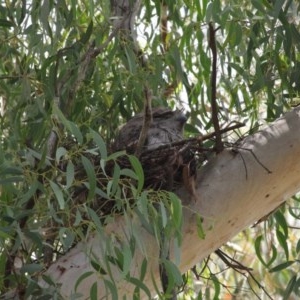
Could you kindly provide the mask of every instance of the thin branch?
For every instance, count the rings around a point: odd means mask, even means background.
[[[76,91],[78,90],[82,81],[84,80],[86,72],[88,68],[91,64],[94,59],[101,53],[102,53],[113,39],[118,33],[122,27],[126,20],[126,18],[124,18],[119,24],[111,33],[103,44],[96,48],[95,47],[95,41],[92,41],[89,46],[87,50],[81,57],[79,61],[78,77],[77,77],[76,81],[73,86],[74,86]],[[73,70],[69,70],[65,75],[60,81],[60,84],[58,89],[57,94],[62,90],[64,86],[68,81],[71,76],[72,76]],[[67,49],[63,49],[58,52],[65,50]]]
[[[139,157],[142,151],[144,145],[146,141],[148,133],[148,130],[152,122],[152,112],[151,101],[152,99],[151,92],[146,84],[144,90],[145,97],[144,106],[144,115],[143,124],[135,152],[135,156]]]
[[[248,272],[248,273],[250,276],[252,278],[259,288],[261,288],[268,297],[268,298],[272,300],[275,299],[271,297],[271,296],[266,290],[254,276],[251,272]],[[249,284],[250,286],[252,291],[256,294],[256,293],[252,287],[250,282]],[[247,277],[248,283],[249,281]]]
[[[247,274],[254,280],[258,287],[262,289],[267,296],[271,299],[273,299],[266,290],[255,277],[251,272],[254,269],[245,266],[236,260],[231,257],[220,249],[219,249],[215,251],[215,252],[222,261],[229,267],[233,269],[241,274],[245,276],[245,273],[241,271],[246,271],[246,275]],[[251,289],[258,299],[262,299],[259,296],[252,287],[250,283],[249,284]],[[247,279],[248,281],[248,276]]]
[[[251,268],[247,267],[243,265],[242,264],[231,257],[229,256],[224,252],[220,249],[217,249],[215,252],[220,259],[229,267],[234,269],[235,270],[239,270],[246,271],[248,272],[254,270]]]
[[[224,149],[224,145],[223,144],[220,130],[220,126],[218,116],[218,107],[216,97],[216,91],[217,69],[217,58],[216,39],[215,34],[216,30],[215,30],[213,25],[211,21],[209,24],[209,46],[211,50],[212,54],[212,63],[211,84],[211,100],[212,118],[212,122],[214,126],[215,133],[216,139],[216,145],[215,143],[216,152],[219,153]]]
[[[160,6],[161,4],[160,15],[160,28],[161,44],[160,48],[161,48],[162,55],[166,56],[166,52],[169,50],[168,35],[170,34],[168,28],[169,11],[167,2],[164,0],[162,0]],[[179,79],[175,76],[173,80],[174,81],[168,82],[166,79],[166,85],[164,89],[163,94],[164,98],[167,99],[172,95],[178,86],[179,82]],[[170,72],[171,73],[175,72],[173,64],[169,64]]]
[[[93,53],[91,55],[92,58],[94,58],[104,51],[109,44],[112,40],[115,36],[116,37],[120,30],[123,26],[126,21],[130,16],[127,16],[127,19],[125,16],[122,20],[119,24],[119,25],[115,27],[104,43],[98,47],[94,49]],[[83,56],[82,60],[86,59]]]
[[[165,1],[162,1],[161,4],[161,11],[160,24],[160,28],[162,44],[162,51],[163,53],[167,51],[168,47],[167,44],[168,26],[168,9],[167,5]]]

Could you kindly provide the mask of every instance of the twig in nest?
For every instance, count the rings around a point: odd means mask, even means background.
[[[169,144],[162,145],[154,150],[147,150],[142,152],[143,156],[149,154],[149,153],[158,152],[162,150],[172,148],[170,147],[175,147],[185,145],[188,143],[201,143],[206,140],[213,138],[217,133],[215,132],[214,132],[201,136],[193,138],[186,139],[174,142],[173,142]],[[236,124],[219,130],[219,134],[222,134],[245,126],[246,125],[242,123],[238,123]]]

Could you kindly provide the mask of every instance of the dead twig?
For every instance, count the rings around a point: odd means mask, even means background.
[[[223,251],[221,249],[217,249],[215,252],[218,257],[229,267],[234,269],[235,270],[246,271],[248,272],[253,270],[254,269],[245,266],[233,258],[231,257]]]
[[[270,174],[273,172],[265,166],[258,158],[256,154],[254,153],[252,149],[247,148],[239,147],[235,145],[230,143],[225,143],[230,147],[231,147],[233,152],[238,154],[240,155],[244,165],[246,174],[246,180],[248,177],[248,175],[246,163],[242,154],[240,150],[242,150],[250,152],[253,157],[258,164],[269,174]]]

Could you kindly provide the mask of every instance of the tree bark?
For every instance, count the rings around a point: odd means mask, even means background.
[[[190,199],[189,193],[182,188],[176,192],[185,206],[184,213],[183,237],[179,267],[183,273],[214,251],[238,233],[273,210],[300,190],[300,108],[289,112],[269,126],[257,133],[244,139],[236,150],[227,149],[217,155],[205,166],[199,170],[197,180],[196,199]],[[103,262],[103,255],[110,250],[103,234],[93,233],[85,243],[82,242],[53,264],[46,272],[54,282],[61,285],[61,293],[67,300],[75,291],[75,282],[86,272],[94,272],[78,284],[77,292],[82,294],[82,299],[88,299],[90,294],[90,288],[96,281],[98,286],[98,300],[108,294],[102,280],[109,278],[100,272],[96,273],[90,263],[90,256],[99,262]],[[138,217],[133,215],[131,221],[131,229],[124,225],[129,223],[121,216],[104,228],[108,237],[115,237],[113,246],[120,246],[128,240],[132,232],[139,233],[140,239],[130,266],[130,276],[139,278],[142,262],[146,256],[148,263],[144,283],[154,294],[152,278],[159,280],[159,268],[158,264],[159,248],[153,236],[148,233],[139,222]],[[112,266],[112,275],[118,290],[118,295],[120,299],[125,295],[131,299],[135,286],[127,281],[117,267]],[[201,215],[206,236],[203,240],[198,237],[196,221],[196,213]],[[145,294],[141,293],[141,298],[149,298]],[[41,281],[41,285],[47,285]]]

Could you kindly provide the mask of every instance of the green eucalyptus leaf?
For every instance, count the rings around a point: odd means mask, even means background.
[[[62,211],[65,207],[65,201],[64,196],[62,190],[60,186],[54,182],[50,180],[49,183],[54,193],[59,205],[59,207]]]
[[[107,157],[107,152],[106,145],[104,141],[100,135],[96,132],[94,130],[90,129],[90,132],[92,136],[94,142],[97,146],[100,152],[101,158],[102,159],[106,159]]]
[[[140,280],[136,278],[132,277],[128,278],[127,281],[128,281],[134,285],[136,286],[135,292],[136,292],[137,294],[138,290],[142,290],[150,300],[151,296],[151,293],[148,287]]]
[[[74,181],[75,177],[75,170],[74,165],[72,161],[68,161],[68,162],[66,170],[66,189],[70,188],[72,185]]]
[[[58,147],[56,151],[56,161],[58,164],[60,160],[65,154],[66,156],[67,151],[64,147]]]
[[[90,289],[90,299],[93,300],[97,300],[98,298],[98,289],[97,282],[94,282]]]
[[[82,155],[81,158],[82,163],[85,171],[88,177],[88,189],[89,187],[88,199],[92,199],[94,197],[96,188],[96,175],[94,170],[94,166],[92,164],[89,159]]]
[[[289,267],[295,263],[295,261],[289,261],[282,263],[274,267],[269,270],[270,273],[281,271],[288,268]]]
[[[143,169],[140,162],[139,161],[135,156],[131,155],[128,156],[131,164],[134,170],[138,180],[138,193],[140,193],[141,192],[144,185],[144,174]]]

